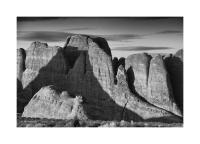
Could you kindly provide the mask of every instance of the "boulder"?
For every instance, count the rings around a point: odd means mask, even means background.
[[[174,100],[173,93],[170,81],[167,70],[166,71],[165,65],[161,56],[162,55],[158,55],[151,59],[150,64],[148,82],[148,94],[147,101],[154,105],[164,109],[173,113],[179,116],[183,116],[182,115],[176,104]]]
[[[88,118],[87,117],[84,111],[81,102],[82,104],[82,98],[81,96],[77,96],[74,98],[73,98],[69,95],[67,91],[65,91],[61,92],[57,87],[53,86],[45,86],[47,87],[42,87],[33,97],[28,104],[24,109],[24,113],[23,111],[22,117],[40,118],[57,119],[76,119],[85,120]]]

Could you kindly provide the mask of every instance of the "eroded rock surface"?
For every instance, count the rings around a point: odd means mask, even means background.
[[[87,109],[88,115],[93,119],[106,119],[111,118],[113,103],[111,105],[109,101],[112,101],[110,97],[110,96],[112,92],[112,88],[114,81],[113,69],[112,64],[112,59],[110,54],[106,47],[102,48],[96,41],[98,41],[97,38],[93,39],[94,38],[88,38],[87,44],[88,50],[82,51],[78,50],[79,56],[74,63],[72,68],[67,75],[67,88],[69,92],[82,95],[83,97],[87,99],[88,103],[88,104],[83,106]]]
[[[171,113],[153,105],[145,101],[132,93],[131,92],[128,86],[126,73],[122,65],[120,65],[118,70],[117,77],[117,84],[115,88],[115,102],[119,105],[125,108],[124,109],[122,112],[122,119],[124,120],[145,121],[151,121],[154,119],[158,121],[176,121],[176,122],[180,121],[180,118]]]
[[[60,92],[57,87],[51,86],[47,86],[42,88],[33,96],[33,97],[28,104],[24,109],[24,111],[22,115],[22,117],[40,118],[57,119],[79,119],[83,120],[87,119],[87,116],[86,116],[81,103],[82,103],[82,98],[81,96],[77,96],[74,98],[70,97],[70,96],[67,91]]]
[[[147,97],[148,78],[149,66],[150,61],[150,57],[147,54],[143,53],[141,54],[135,54],[131,55],[126,58],[125,66],[128,76],[129,84],[132,91],[138,94],[146,99]]]
[[[165,65],[161,56],[162,55],[157,55],[157,56],[151,59],[149,71],[148,86],[148,96],[147,100],[154,105],[169,111],[177,115],[181,116],[181,113],[176,104],[174,100],[173,93],[167,70],[166,71]]]
[[[26,69],[23,74],[22,81],[22,83],[24,90],[25,95],[30,99],[41,87],[48,85],[54,85],[64,89],[65,87],[65,74],[68,72],[69,68],[67,61],[64,57],[63,53],[63,49],[60,47],[50,47],[45,43],[37,42],[33,42],[29,48],[26,51],[27,56],[26,57]]]

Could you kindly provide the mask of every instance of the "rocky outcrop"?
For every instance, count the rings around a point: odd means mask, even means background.
[[[70,97],[70,96],[67,91],[60,92],[57,87],[51,86],[47,86],[42,88],[33,96],[33,97],[28,104],[24,109],[24,111],[22,115],[22,117],[40,118],[59,119],[79,119],[83,120],[87,119],[87,116],[86,116],[81,103],[82,103],[82,98],[81,96],[77,96],[74,98]]]
[[[180,114],[173,99],[173,95],[170,86],[168,75],[163,62],[162,57],[158,56],[154,58],[150,61],[150,57],[145,54],[139,54],[130,56],[126,60],[123,58],[113,61],[109,46],[105,39],[101,38],[82,35],[72,35],[67,38],[65,46],[63,48],[57,47],[49,47],[46,43],[34,42],[27,50],[26,65],[26,69],[23,73],[22,79],[22,83],[24,91],[23,95],[31,100],[24,110],[23,116],[30,117],[58,118],[65,119],[72,117],[74,118],[77,113],[77,107],[75,104],[79,105],[79,97],[62,99],[68,97],[67,91],[68,93],[76,95],[81,95],[86,102],[86,103],[81,104],[81,110],[89,119],[96,120],[124,120],[145,121],[162,120],[180,122]],[[44,87],[49,85],[54,85],[60,89],[59,91],[53,87]],[[72,114],[74,109],[76,114]]]
[[[113,69],[112,64],[112,58],[108,49],[107,51],[105,46],[104,48],[100,47],[101,44],[96,43],[97,39],[98,38],[92,39],[94,38],[88,38],[87,40],[87,44],[88,50],[82,51],[77,51],[78,54],[79,52],[79,57],[78,57],[73,65],[73,68],[68,72],[67,77],[67,90],[72,93],[81,95],[85,98],[87,99],[88,104],[83,106],[87,109],[87,112],[91,119],[106,119],[109,117],[108,113],[112,114],[112,108],[110,109],[111,106],[108,101],[111,100],[110,96],[112,92],[112,88],[114,81]],[[65,49],[65,53],[67,53],[67,46]],[[106,104],[108,108],[106,108]]]
[[[173,114],[151,104],[145,101],[132,93],[131,92],[128,86],[126,73],[122,65],[120,65],[118,70],[117,77],[117,85],[116,85],[114,90],[115,100],[116,103],[124,108],[121,114],[122,115],[122,119],[125,120],[144,121],[142,120],[149,121],[156,120],[157,118],[157,121],[175,121],[173,122],[181,121],[180,118]]]
[[[150,61],[150,57],[147,54],[143,53],[141,54],[135,54],[131,55],[126,58],[125,67],[126,70],[128,75],[129,85],[132,91],[145,98],[146,100],[147,96],[148,79],[149,65]]]
[[[148,96],[147,100],[154,105],[169,111],[177,115],[181,116],[181,114],[176,104],[175,103],[173,96],[173,92],[171,86],[171,85],[167,71],[165,67],[165,65],[161,56],[162,55],[158,55],[152,59],[150,63],[149,73],[148,84]]]
[[[18,49],[17,50],[17,78],[20,82],[21,81],[23,72],[24,72],[25,68],[25,63],[26,53],[24,49],[22,48]]]
[[[26,51],[27,56],[26,57],[26,69],[23,74],[22,81],[22,83],[24,90],[25,95],[30,99],[40,88],[47,85],[51,85],[51,84],[59,87],[65,89],[65,74],[68,72],[69,68],[67,61],[64,56],[63,53],[63,49],[60,47],[50,47],[45,43],[37,42],[33,42],[29,48]]]

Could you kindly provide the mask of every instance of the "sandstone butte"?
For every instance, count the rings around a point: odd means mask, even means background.
[[[145,54],[141,54],[130,56],[127,59],[121,58],[119,62],[117,59],[113,62],[110,48],[106,40],[103,38],[91,36],[79,35],[71,35],[67,37],[64,47],[49,47],[47,44],[39,42],[33,42],[30,47],[26,50],[25,70],[22,77],[23,93],[23,97],[28,97],[26,106],[24,109],[23,116],[27,117],[31,117],[35,116],[40,117],[67,118],[73,110],[73,102],[75,98],[71,98],[70,102],[68,101],[65,103],[71,103],[65,108],[59,108],[56,104],[52,104],[46,99],[51,99],[52,103],[55,101],[63,102],[58,92],[49,92],[45,93],[42,91],[51,91],[49,85],[53,85],[68,94],[74,96],[81,96],[85,102],[80,104],[85,118],[96,120],[115,120],[154,121],[159,121],[182,122],[182,116],[173,98],[173,92],[168,74],[161,56],[157,56],[154,58],[149,57]],[[159,75],[159,79],[156,79],[155,75]]]

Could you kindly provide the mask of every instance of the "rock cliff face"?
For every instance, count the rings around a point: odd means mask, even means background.
[[[122,65],[120,65],[118,70],[117,77],[117,84],[115,87],[114,93],[115,97],[115,102],[119,105],[123,107],[124,107],[124,109],[122,113],[122,119],[125,120],[144,121],[142,120],[151,121],[158,119],[156,120],[160,121],[158,120],[165,121],[180,121],[180,119],[178,117],[171,113],[165,110],[155,106],[142,99],[142,98],[135,95],[131,92],[128,86],[126,73]]]
[[[127,120],[144,121],[163,120],[175,122],[180,121],[180,114],[173,98],[173,92],[170,86],[170,79],[168,78],[168,74],[161,56],[157,56],[151,59],[147,54],[138,54],[129,56],[126,60],[123,58],[112,60],[112,57],[110,49],[105,39],[101,38],[82,35],[72,35],[67,37],[66,43],[63,48],[57,47],[49,47],[46,43],[35,42],[26,50],[26,69],[23,73],[22,79],[23,91],[23,95],[31,100],[24,110],[23,117],[36,117],[57,118],[66,119],[73,112],[69,110],[74,108],[74,101],[78,100],[79,98],[64,100],[62,99],[63,95],[68,95],[67,92],[74,95],[78,95],[82,96],[86,103],[81,104],[82,110],[81,110],[85,117],[95,120]],[[59,92],[53,87],[44,87],[50,85],[54,85],[63,91],[63,93]],[[64,104],[61,108],[59,104],[60,102]]]
[[[177,115],[181,116],[181,113],[177,107],[174,100],[173,93],[167,70],[166,70],[164,62],[161,55],[157,55],[157,56],[151,59],[149,71],[148,86],[148,96],[147,100],[151,103],[157,106],[167,110]]]
[[[30,99],[41,87],[52,84],[59,87],[64,88],[65,82],[65,75],[69,69],[68,63],[64,57],[63,53],[63,49],[60,47],[49,47],[46,43],[34,42],[33,42],[29,48],[26,51],[27,56],[26,57],[26,69],[23,74],[22,79],[22,83],[24,90],[25,95]]]
[[[113,69],[112,65],[112,61],[110,50],[105,47],[101,48],[97,41],[99,41],[98,38],[81,38],[85,36],[77,36],[82,39],[86,40],[88,41],[83,43],[86,44],[83,51],[81,47],[79,49],[75,48],[74,53],[77,52],[78,57],[73,65],[73,67],[68,73],[66,77],[67,81],[67,90],[72,93],[81,95],[88,100],[88,105],[84,105],[87,110],[89,117],[95,119],[107,119],[103,117],[109,117],[104,114],[110,113],[112,113],[112,109],[106,108],[106,104],[110,100],[111,100],[109,96],[112,92],[112,88],[114,81]],[[65,47],[65,52],[67,55],[68,51],[68,47]],[[105,39],[104,41],[104,45],[106,43]],[[75,45],[79,47],[79,44]],[[110,107],[109,103],[107,106]],[[75,40],[79,42],[77,39]],[[102,39],[99,40],[102,41]],[[72,39],[71,37],[70,40]]]
[[[125,65],[128,76],[129,84],[132,91],[138,93],[138,94],[146,99],[147,97],[148,78],[149,69],[150,57],[146,54],[142,53],[144,54],[134,54],[127,57],[126,60]]]
[[[82,99],[80,96],[76,96],[75,98],[70,97],[70,96],[67,91],[60,92],[57,87],[51,86],[47,86],[42,88],[33,96],[33,97],[28,104],[24,109],[24,111],[22,115],[22,117],[42,118],[57,119],[77,119],[86,120],[87,118],[87,116],[85,114],[81,102],[82,104]]]

